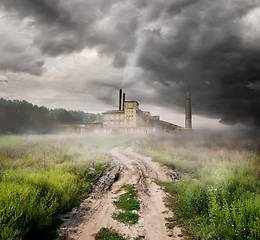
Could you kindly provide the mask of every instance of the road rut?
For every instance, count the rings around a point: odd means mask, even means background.
[[[120,233],[125,234],[133,239],[139,236],[144,236],[148,240],[166,240],[174,239],[179,240],[183,239],[180,228],[176,227],[169,229],[165,227],[166,222],[165,218],[173,217],[173,213],[166,208],[164,201],[166,194],[159,186],[155,184],[153,180],[156,179],[163,181],[171,181],[171,172],[166,168],[155,162],[152,162],[150,158],[134,152],[132,148],[113,148],[109,153],[111,159],[121,165],[123,170],[121,171],[119,179],[113,184],[110,190],[103,193],[93,192],[87,200],[81,206],[83,210],[77,212],[72,220],[67,222],[61,227],[59,239],[74,240],[92,240],[97,232],[103,227],[116,229]],[[138,198],[140,202],[140,209],[138,213],[140,216],[138,223],[132,226],[126,225],[115,220],[111,217],[113,213],[118,211],[112,202],[118,197],[117,190],[124,184],[132,184],[138,192]]]

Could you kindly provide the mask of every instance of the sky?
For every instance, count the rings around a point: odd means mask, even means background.
[[[7,99],[15,99],[24,100],[51,108],[63,108],[96,113],[118,108],[118,89],[123,88],[127,100],[138,100],[141,110],[148,110],[154,115],[160,115],[162,119],[184,126],[184,112],[185,90],[187,86],[191,86],[192,98],[193,128],[211,127],[216,128],[224,128],[230,125],[240,125],[258,129],[260,125],[260,14],[260,0],[254,0],[95,0],[0,0],[0,57],[0,80],[9,80],[0,82],[0,97]]]

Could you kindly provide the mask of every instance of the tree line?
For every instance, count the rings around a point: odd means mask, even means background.
[[[57,125],[62,125],[79,124],[99,122],[101,121],[101,114],[86,113],[82,111],[75,111],[67,110],[62,108],[54,109],[49,109],[43,106],[34,105],[24,100],[23,101],[17,100],[6,100],[2,98],[0,100],[0,134],[13,133],[49,133],[53,131]]]

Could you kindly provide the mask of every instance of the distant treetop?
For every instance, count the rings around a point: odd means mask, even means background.
[[[43,106],[34,105],[24,100],[6,100],[2,98],[0,100],[0,134],[13,133],[24,133],[28,132],[33,133],[48,133],[52,131],[57,125],[68,124],[80,124],[98,122],[101,120],[101,114],[86,113],[82,111],[75,111],[67,110],[62,108],[54,109],[49,109]]]

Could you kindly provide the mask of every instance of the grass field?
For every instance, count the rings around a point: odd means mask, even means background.
[[[160,183],[172,196],[170,200],[172,206],[177,214],[175,220],[181,225],[190,230],[190,235],[195,237],[195,239],[260,239],[260,159],[258,150],[255,148],[251,148],[234,145],[221,145],[202,142],[195,143],[191,141],[184,142],[175,139],[159,143],[146,141],[136,144],[135,149],[139,152],[148,156],[151,156],[153,160],[166,165],[173,169],[188,173],[188,176],[184,177],[178,182]]]
[[[26,136],[0,136],[0,239],[54,239],[56,232],[54,228],[60,223],[55,216],[67,211],[77,204],[90,193],[93,180],[102,171],[109,160],[105,152],[114,147],[124,147],[133,145],[133,139],[83,137],[77,136],[30,135]],[[172,139],[148,140],[140,140],[135,143],[135,150],[145,155],[150,156],[156,161],[178,171],[188,173],[177,182],[157,183],[165,187],[170,194],[169,203],[175,213],[175,218],[169,220],[168,227],[173,227],[176,223],[186,229],[188,235],[197,239],[260,239],[260,164],[259,149],[255,146],[248,144],[244,145],[236,142],[228,143],[189,140],[181,138],[170,138]],[[139,208],[139,203],[135,200],[136,191],[129,186],[125,186],[126,193],[121,194],[115,205],[127,215],[115,217],[131,222],[136,216],[130,216],[131,210]],[[107,236],[109,240],[116,236],[119,240],[126,238],[112,230],[103,229],[98,237]]]
[[[87,197],[91,189],[91,185],[96,175],[103,170],[105,165],[109,160],[104,151],[114,146],[122,146],[127,143],[117,139],[112,140],[91,138],[86,139],[78,136],[56,136],[49,135],[45,136],[4,136],[0,137],[0,239],[25,239],[40,238],[45,239],[55,237],[51,233],[51,229],[57,222],[55,215],[66,211],[77,204],[83,198]],[[48,232],[50,236],[43,235],[43,232]]]

